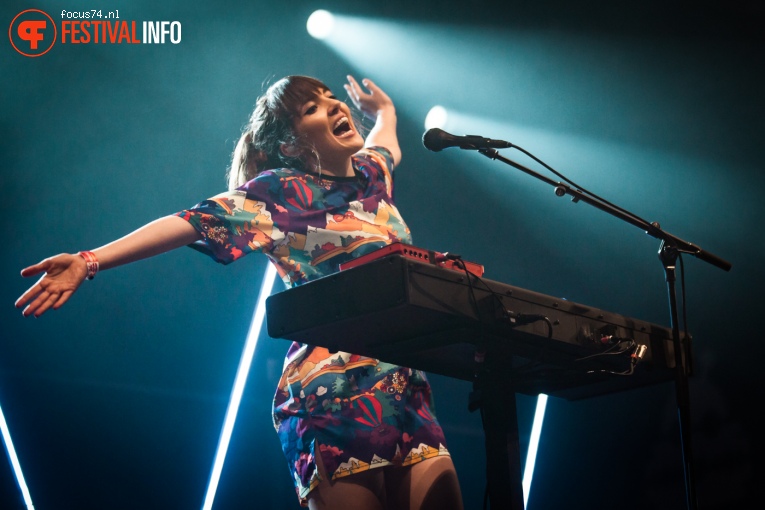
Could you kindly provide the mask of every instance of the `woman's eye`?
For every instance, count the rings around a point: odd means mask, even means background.
[[[304,113],[304,115],[308,115],[316,112],[317,108],[317,106],[315,105],[311,105],[313,106],[308,107]]]

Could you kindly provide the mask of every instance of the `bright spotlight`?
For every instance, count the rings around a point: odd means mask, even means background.
[[[317,10],[310,15],[307,21],[306,27],[309,34],[316,39],[324,39],[330,35],[334,27],[334,18],[332,14],[325,10]]]
[[[437,105],[432,107],[426,116],[425,121],[425,129],[438,128],[442,128],[445,126],[447,119],[447,110],[441,106]]]

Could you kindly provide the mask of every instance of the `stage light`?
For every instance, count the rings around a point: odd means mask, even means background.
[[[438,128],[444,128],[448,117],[447,111],[443,106],[437,105],[431,108],[426,116],[425,121],[425,129]]]
[[[209,483],[202,510],[210,510],[213,503],[236,418],[247,378],[266,312],[265,302],[271,293],[276,274],[274,264],[268,263],[263,279],[256,307],[240,361],[221,433]]]
[[[329,12],[325,10],[317,10],[310,15],[307,21],[306,27],[309,34],[316,39],[324,39],[330,35],[334,27],[334,16]]]
[[[0,408],[0,429],[13,470],[16,477],[17,483],[21,491],[27,510],[34,510],[34,508],[29,491],[22,473],[20,464],[12,442],[9,430],[1,407]]]
[[[539,394],[538,396],[536,409],[531,432],[522,482],[524,502],[524,508],[527,508],[527,505],[536,457],[548,397],[546,394]]]

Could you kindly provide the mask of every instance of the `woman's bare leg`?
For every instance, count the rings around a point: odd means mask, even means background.
[[[451,457],[447,456],[441,456],[423,461],[406,468],[385,468],[385,482],[388,495],[388,509],[393,510],[462,510],[463,506],[461,492],[456,472]]]
[[[318,487],[310,492],[308,498],[308,506],[310,510],[385,510],[385,486],[383,468],[378,468],[341,478],[331,483],[324,469],[320,456],[316,460],[322,479]]]

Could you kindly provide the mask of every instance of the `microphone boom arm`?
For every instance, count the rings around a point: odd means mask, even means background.
[[[689,254],[728,272],[732,267],[731,263],[711,253],[692,243],[683,240],[661,229],[658,222],[648,223],[632,215],[626,213],[608,204],[602,202],[579,190],[575,189],[564,183],[557,182],[499,154],[496,149],[479,149],[478,152],[489,158],[501,161],[553,186],[556,196],[562,197],[570,194],[574,203],[582,201],[614,216],[643,230],[649,235],[675,247],[679,252]]]

